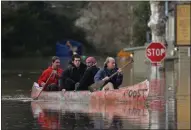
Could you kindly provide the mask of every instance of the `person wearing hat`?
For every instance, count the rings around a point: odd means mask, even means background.
[[[94,78],[95,74],[99,71],[99,68],[97,66],[97,62],[95,58],[93,57],[88,57],[86,60],[87,69],[86,70],[83,76],[80,81],[81,82],[76,83],[75,88],[75,90],[88,90],[88,87],[92,84],[94,83]]]
[[[52,57],[52,62],[50,66],[45,70],[43,72],[39,78],[38,81],[38,83],[40,87],[44,87],[44,91],[59,91],[59,87],[58,82],[59,78],[60,78],[63,71],[60,67],[60,61],[59,57],[55,56]]]
[[[107,90],[118,89],[118,88],[122,83],[123,79],[123,75],[121,73],[122,70],[120,68],[118,69],[116,65],[115,59],[111,57],[108,57],[104,63],[104,68],[100,69],[96,74],[94,78],[95,83],[96,82],[100,82],[98,81],[103,80],[105,81],[105,83],[102,87],[101,90]],[[109,76],[110,76],[116,72],[117,72],[119,73],[110,79],[109,80]]]

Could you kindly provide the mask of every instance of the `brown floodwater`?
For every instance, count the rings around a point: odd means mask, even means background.
[[[39,76],[39,72],[48,66],[48,59],[41,60],[39,59],[28,60],[25,59],[15,60],[4,61],[2,65],[2,78],[1,82],[2,94],[1,100],[2,114],[2,130],[27,130],[31,129],[54,130],[65,130],[103,129],[117,130],[126,129],[190,129],[190,62],[184,61],[183,65],[180,65],[179,62],[173,63],[168,61],[165,65],[165,71],[160,71],[154,67],[148,66],[145,71],[146,73],[142,75],[135,73],[132,66],[128,66],[124,71],[124,80],[122,86],[131,85],[142,81],[146,79],[150,80],[150,93],[147,101],[143,103],[118,103],[114,104],[84,103],[56,102],[52,102],[32,101],[30,97],[30,92],[33,82],[37,80]],[[99,62],[100,67],[103,63],[104,59],[99,58]]]

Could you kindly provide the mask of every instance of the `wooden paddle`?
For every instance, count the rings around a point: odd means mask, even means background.
[[[46,86],[51,77],[53,73],[53,70],[50,75],[46,81],[45,85],[44,86],[36,98],[32,99],[34,100],[37,100],[40,95]]]
[[[104,85],[106,81],[101,80],[95,83],[90,86],[89,87],[90,92],[96,91]],[[131,61],[124,65],[121,69],[122,69],[129,65],[129,64],[134,62],[133,59]],[[115,76],[115,75],[119,73],[117,72],[116,72],[110,76],[108,80]]]

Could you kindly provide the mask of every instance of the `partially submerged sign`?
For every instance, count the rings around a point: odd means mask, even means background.
[[[177,4],[175,10],[175,45],[178,46],[190,46],[191,44],[191,3],[187,3],[183,4]]]

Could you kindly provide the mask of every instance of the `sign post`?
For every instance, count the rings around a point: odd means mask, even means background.
[[[166,56],[166,46],[165,48],[164,44],[157,42],[153,42],[149,44],[146,49],[146,56],[149,60],[151,63],[160,63],[163,59],[164,61],[164,59]]]
[[[150,80],[152,84],[151,84],[150,88],[150,92],[149,95],[152,96],[161,96],[162,94],[163,89],[164,91],[164,85],[160,83],[162,83],[162,82],[160,74],[158,65],[163,61],[166,56],[166,48],[163,43],[157,42],[153,42],[149,44],[146,49],[145,54],[147,58],[148,58],[152,65],[151,68]]]

